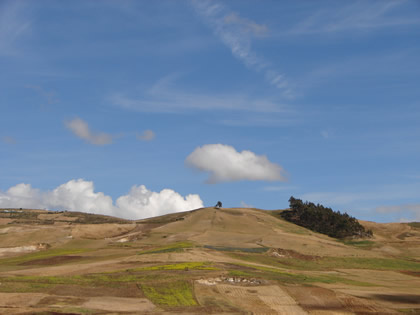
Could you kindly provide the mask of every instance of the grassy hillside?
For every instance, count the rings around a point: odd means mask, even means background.
[[[0,313],[33,314],[170,314],[174,313],[193,314],[239,314],[257,312],[269,314],[392,314],[403,312],[415,314],[420,307],[420,230],[416,224],[360,222],[364,227],[373,231],[373,238],[366,240],[339,240],[310,230],[287,221],[272,212],[256,209],[231,208],[227,209],[206,208],[142,220],[134,221],[77,212],[57,212],[38,210],[0,209],[0,287]]]

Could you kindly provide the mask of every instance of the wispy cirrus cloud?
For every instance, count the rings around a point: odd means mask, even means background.
[[[267,191],[271,191],[275,192],[282,191],[288,191],[295,190],[299,187],[293,186],[267,186],[262,188],[264,189],[262,190]]]
[[[272,85],[281,90],[283,96],[289,98],[295,97],[295,92],[286,76],[278,71],[268,62],[262,57],[257,54],[251,47],[252,38],[264,36],[268,32],[268,28],[264,25],[259,24],[249,19],[241,17],[238,13],[232,11],[221,3],[215,1],[203,0],[192,0],[191,2],[197,13],[203,18],[205,22],[228,48],[230,49],[232,54],[249,68],[262,73],[267,81]]]
[[[168,75],[159,80],[152,86],[133,96],[122,93],[115,93],[109,96],[109,100],[112,104],[125,109],[143,112],[178,113],[182,112],[215,110],[236,111],[242,111],[264,113],[281,113],[290,112],[291,108],[285,104],[270,100],[269,98],[258,98],[250,97],[244,93],[216,94],[211,94],[188,92],[173,86],[173,82],[178,77],[175,75]]]
[[[24,13],[25,5],[23,1],[4,1],[0,3],[0,55],[14,55],[18,53],[15,44],[18,38],[30,30],[30,21],[26,18]]]
[[[44,88],[38,85],[27,85],[25,87],[34,91],[40,95],[45,101],[45,103],[40,105],[42,106],[41,107],[51,106],[59,102],[59,100],[54,91],[44,89]]]
[[[420,182],[415,183],[399,184],[394,184],[371,187],[367,186],[363,188],[360,186],[358,190],[334,192],[314,192],[295,195],[302,200],[321,204],[328,207],[332,207],[335,210],[346,211],[350,214],[354,215],[358,218],[380,222],[404,222],[416,220],[420,220],[420,205],[418,196],[418,192],[420,188]]]
[[[299,198],[309,201],[343,209],[361,210],[373,213],[392,214],[399,214],[401,219],[410,215],[416,214],[417,208],[418,192],[420,187],[420,183],[418,183],[385,185],[374,187],[368,187],[355,191],[327,192],[315,192],[302,194]],[[404,203],[404,200],[413,200],[413,203],[397,206],[390,205],[390,203],[394,204],[399,202]],[[378,207],[381,203],[384,206]]]
[[[269,100],[261,99],[250,99],[243,95],[215,95],[197,94],[180,91],[168,91],[157,96],[151,96],[146,94],[141,97],[134,97],[119,93],[114,94],[110,97],[110,101],[115,105],[130,110],[145,112],[177,113],[189,111],[227,110],[232,111],[243,111],[267,113],[278,113],[286,111],[285,106],[277,104]]]
[[[344,4],[341,2],[336,6],[311,11],[310,15],[290,29],[287,33],[293,35],[299,35],[319,33],[336,33],[346,31],[359,30],[370,30],[387,27],[406,26],[420,24],[419,14],[410,9],[411,5],[415,6],[419,5],[412,1],[408,1],[383,0],[379,1],[354,1]],[[410,14],[399,14],[402,10]]]
[[[96,145],[102,146],[104,145],[111,144],[113,140],[113,136],[109,134],[102,132],[95,132],[91,131],[89,126],[87,122],[79,118],[75,118],[75,119],[65,122],[65,125],[73,134],[89,143]]]
[[[355,192],[321,192],[307,193],[301,196],[303,199],[314,202],[326,203],[331,205],[344,206],[362,202],[372,202],[388,201],[397,199],[410,198],[417,196],[415,192],[412,187],[408,186],[403,186],[399,187],[393,186],[388,187],[384,187],[380,190],[376,190]],[[405,188],[408,190],[403,190]]]

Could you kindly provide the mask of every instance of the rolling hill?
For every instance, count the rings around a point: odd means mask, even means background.
[[[373,238],[338,240],[309,230],[284,220],[274,211],[244,208],[205,208],[135,221],[79,212],[59,212],[25,209],[0,209],[0,314],[195,314],[381,314],[420,313],[420,225],[413,223],[395,223],[383,224],[359,221],[365,228],[373,231]]]

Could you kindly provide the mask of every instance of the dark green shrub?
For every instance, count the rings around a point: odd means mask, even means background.
[[[339,238],[356,237],[372,237],[372,230],[366,230],[355,218],[350,216],[346,213],[340,213],[340,211],[334,211],[330,208],[325,207],[319,204],[316,205],[310,202],[303,202],[299,199],[295,199],[292,195],[289,200],[291,210],[283,211],[280,215],[286,220],[319,233],[325,234],[331,237]]]

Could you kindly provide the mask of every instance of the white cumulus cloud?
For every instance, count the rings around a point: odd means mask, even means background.
[[[408,214],[417,221],[420,221],[420,204],[405,204],[407,205],[386,206],[377,207],[376,210],[379,213],[403,213]],[[409,221],[411,220],[400,218],[400,221]]]
[[[240,204],[241,207],[244,208],[254,208],[254,206],[246,203],[243,201],[241,201]]]
[[[89,127],[88,123],[83,120],[79,118],[75,118],[75,119],[65,122],[66,127],[71,130],[73,134],[82,139],[92,144],[97,145],[104,145],[112,143],[113,137],[109,134],[102,132],[92,132]]]
[[[232,146],[221,144],[210,144],[198,147],[186,158],[186,164],[201,171],[209,172],[210,176],[207,183],[227,182],[245,180],[287,181],[283,169],[280,165],[270,162],[265,155],[256,155],[254,152],[246,150],[239,152]]]
[[[185,198],[173,190],[169,189],[164,189],[160,192],[154,192],[147,189],[143,184],[139,186],[133,186],[128,194],[120,197],[116,200],[116,205],[118,209],[131,217],[135,217],[140,212],[143,217],[149,217],[161,215],[173,212],[179,212],[203,207],[202,199],[196,194],[188,194]]]
[[[43,191],[34,188],[29,184],[20,183],[10,188],[4,192],[0,190],[0,208],[33,208],[57,210],[66,210],[77,211],[115,216],[128,219],[138,219],[162,215],[170,213],[190,210],[203,207],[203,203],[199,195],[195,194],[191,194],[184,197],[178,193],[170,189],[164,189],[160,192],[154,192],[147,189],[145,185],[137,186],[133,186],[127,195],[120,196],[114,204],[112,198],[101,192],[95,192],[93,182],[80,179],[75,180],[71,180],[61,185],[50,191]]]
[[[16,143],[16,139],[14,137],[8,136],[3,136],[1,139],[2,142],[6,144],[14,144]]]
[[[113,204],[112,198],[101,192],[94,192],[94,185],[92,181],[86,181],[82,179],[71,180],[66,183],[61,185],[49,192],[44,193],[42,198],[45,204],[44,208],[53,209],[63,209],[86,212],[93,213],[99,213],[109,215],[113,215],[115,211]]]
[[[137,134],[136,137],[138,140],[145,141],[149,141],[153,140],[156,136],[156,134],[151,130],[146,130],[141,134]]]

